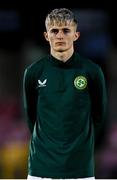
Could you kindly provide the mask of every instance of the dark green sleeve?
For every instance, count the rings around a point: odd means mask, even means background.
[[[37,96],[34,83],[34,79],[31,71],[27,68],[24,73],[23,82],[23,95],[24,109],[28,125],[29,128],[32,134],[34,126],[36,119],[36,112]]]
[[[92,103],[92,114],[94,127],[95,139],[95,147],[97,147],[99,142],[100,142],[102,137],[104,134],[104,130],[106,121],[107,113],[107,91],[105,79],[102,69],[99,67],[98,67],[95,72],[95,74],[93,80],[91,89],[92,91],[91,95]]]

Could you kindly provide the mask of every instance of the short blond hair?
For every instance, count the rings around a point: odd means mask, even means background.
[[[78,24],[78,23],[76,18],[73,12],[70,10],[66,8],[58,8],[60,9],[55,9],[50,12],[46,17],[45,22],[45,24],[46,30],[48,26],[51,25],[53,26],[55,23],[58,25],[64,24],[65,25],[69,22],[76,26],[76,29]]]

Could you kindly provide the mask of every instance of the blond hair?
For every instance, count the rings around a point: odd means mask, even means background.
[[[47,27],[51,25],[53,26],[55,24],[59,25],[59,26],[63,24],[66,25],[69,23],[67,22],[72,23],[73,23],[74,27],[75,25],[77,29],[77,20],[73,12],[70,10],[66,8],[58,8],[60,9],[55,9],[50,12],[46,17],[45,22],[46,30],[47,28]]]

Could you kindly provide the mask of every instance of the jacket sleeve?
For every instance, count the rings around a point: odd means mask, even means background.
[[[37,105],[37,97],[36,90],[34,82],[34,79],[32,75],[32,73],[28,68],[24,71],[23,84],[23,96],[24,110],[26,117],[26,118],[28,125],[29,128],[31,133],[33,132],[34,124],[35,126],[36,117],[37,111],[36,113]]]
[[[105,125],[107,116],[107,91],[105,79],[102,69],[99,67],[98,66],[95,72],[95,75],[93,79],[93,82],[91,88],[91,92],[92,108],[92,115],[94,127],[95,141],[95,147],[97,147],[99,142],[101,141],[102,137],[104,134]]]

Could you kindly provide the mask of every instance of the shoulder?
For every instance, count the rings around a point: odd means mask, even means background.
[[[84,69],[85,69],[89,72],[94,73],[94,74],[100,72],[101,70],[101,66],[100,66],[92,60],[88,58],[86,58],[82,56],[79,54],[77,54],[77,56],[80,61],[80,63]]]
[[[24,75],[35,76],[35,74],[40,73],[43,69],[45,65],[48,60],[48,56],[46,56],[40,59],[39,58],[35,60],[36,61],[26,67],[24,73],[26,74]]]
[[[45,64],[48,59],[48,56],[46,56],[40,59],[39,58],[34,61],[36,62],[34,62],[25,68],[29,71],[33,71],[34,70],[35,71],[37,69],[41,69]]]

